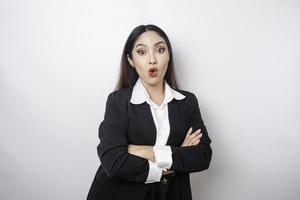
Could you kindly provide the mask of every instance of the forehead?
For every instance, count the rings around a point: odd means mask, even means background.
[[[145,32],[139,36],[137,40],[135,41],[135,45],[134,45],[135,47],[140,44],[143,44],[147,46],[152,46],[161,41],[163,41],[166,45],[166,43],[163,37],[160,36],[157,32],[153,31],[147,31]]]

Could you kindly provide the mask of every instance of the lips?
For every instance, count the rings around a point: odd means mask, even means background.
[[[150,67],[149,72],[154,73],[152,72],[157,72],[157,68],[153,67],[154,68],[151,68]]]
[[[150,68],[148,71],[149,76],[151,77],[155,77],[157,74],[158,69],[153,67],[154,68]]]

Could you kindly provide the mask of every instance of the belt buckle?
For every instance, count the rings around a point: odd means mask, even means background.
[[[166,177],[162,177],[161,183],[162,182],[163,184],[167,184],[168,180]]]
[[[168,179],[175,176],[175,173],[170,173],[172,174],[167,174],[162,176],[160,182],[164,183],[162,184],[167,184],[169,180]]]

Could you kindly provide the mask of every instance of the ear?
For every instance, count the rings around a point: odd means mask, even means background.
[[[133,61],[127,53],[127,59],[131,66],[134,68],[134,62]]]

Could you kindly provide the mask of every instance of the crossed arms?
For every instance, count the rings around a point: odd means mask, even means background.
[[[149,160],[155,162],[156,162],[153,146],[128,144],[126,132],[128,128],[126,105],[126,100],[122,97],[120,93],[110,93],[107,98],[106,107],[104,118],[99,127],[99,139],[101,141],[97,147],[97,152],[104,170],[109,177],[113,177],[125,180],[145,183],[150,169]],[[189,173],[202,171],[208,168],[211,160],[212,152],[210,145],[211,141],[209,137],[201,116],[196,96],[191,93],[191,110],[189,118],[189,127],[193,127],[193,130],[198,130],[193,133],[191,129],[188,130],[185,140],[180,147],[170,146],[172,159],[172,165],[163,174],[177,172],[185,172]],[[199,136],[199,129],[201,129],[201,133]]]

